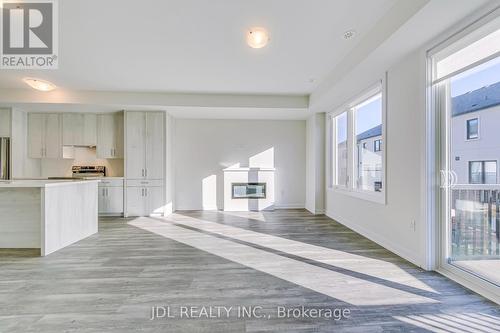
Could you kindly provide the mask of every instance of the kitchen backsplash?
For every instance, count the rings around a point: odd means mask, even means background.
[[[41,159],[41,177],[72,177],[72,166],[77,165],[102,165],[106,167],[106,176],[112,176],[119,177],[124,175],[124,163],[123,159],[98,159],[96,156],[96,149],[87,147],[74,147],[74,159]]]

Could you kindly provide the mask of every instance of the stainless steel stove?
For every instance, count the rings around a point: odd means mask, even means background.
[[[73,178],[93,178],[93,177],[97,178],[106,176],[106,170],[105,166],[73,166],[72,168],[72,172]]]

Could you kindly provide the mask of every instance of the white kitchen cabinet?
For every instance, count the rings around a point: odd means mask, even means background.
[[[127,201],[127,216],[140,216],[161,215],[163,212],[163,205],[164,200],[163,191],[163,187],[150,187],[146,186],[144,187],[127,187],[126,193]]]
[[[29,157],[34,158],[60,158],[62,153],[60,125],[60,114],[55,114],[30,113],[28,116]]]
[[[0,137],[10,137],[11,135],[11,110],[9,109],[0,109]]]
[[[165,170],[164,165],[164,147],[165,143],[164,122],[164,112],[126,112],[126,136],[127,140],[126,155],[126,175],[127,179],[163,179]]]
[[[146,131],[145,127],[146,121],[145,116],[143,112],[126,112],[126,143],[127,141],[126,150],[126,177],[129,179],[145,179],[146,137]]]
[[[118,179],[116,180],[102,180],[99,184],[99,200],[98,204],[99,208],[99,214],[106,215],[122,215],[124,210],[124,203],[123,199],[124,195],[123,190],[123,179]]]
[[[127,216],[144,216],[146,211],[145,205],[144,192],[144,187],[126,187],[126,202]]]
[[[109,159],[114,159],[123,158],[123,113],[118,113],[116,114],[101,114],[97,116],[97,157]]]
[[[164,114],[156,112],[148,112],[146,115],[146,138],[145,147],[146,145],[145,154],[145,171],[146,179],[163,179],[165,174],[164,159],[164,147],[165,143],[164,130]]]
[[[62,115],[62,135],[63,145],[68,146],[96,146],[97,140],[96,130],[97,122],[95,114],[73,113],[66,113]]]
[[[138,216],[159,215],[163,213],[164,201],[165,147],[165,114],[162,112],[127,112],[125,114],[125,130],[126,144],[125,151],[126,195],[125,216]]]

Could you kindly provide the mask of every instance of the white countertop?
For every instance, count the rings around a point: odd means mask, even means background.
[[[34,180],[16,180],[0,181],[0,188],[42,188],[54,186],[65,186],[86,183],[90,182],[94,182],[98,183],[100,181],[97,179],[75,180],[52,180],[42,179],[38,180],[32,179]]]

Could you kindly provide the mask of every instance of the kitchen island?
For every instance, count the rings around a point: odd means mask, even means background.
[[[0,249],[40,249],[40,255],[45,256],[93,234],[98,231],[98,180],[13,180],[11,181],[0,181]]]

